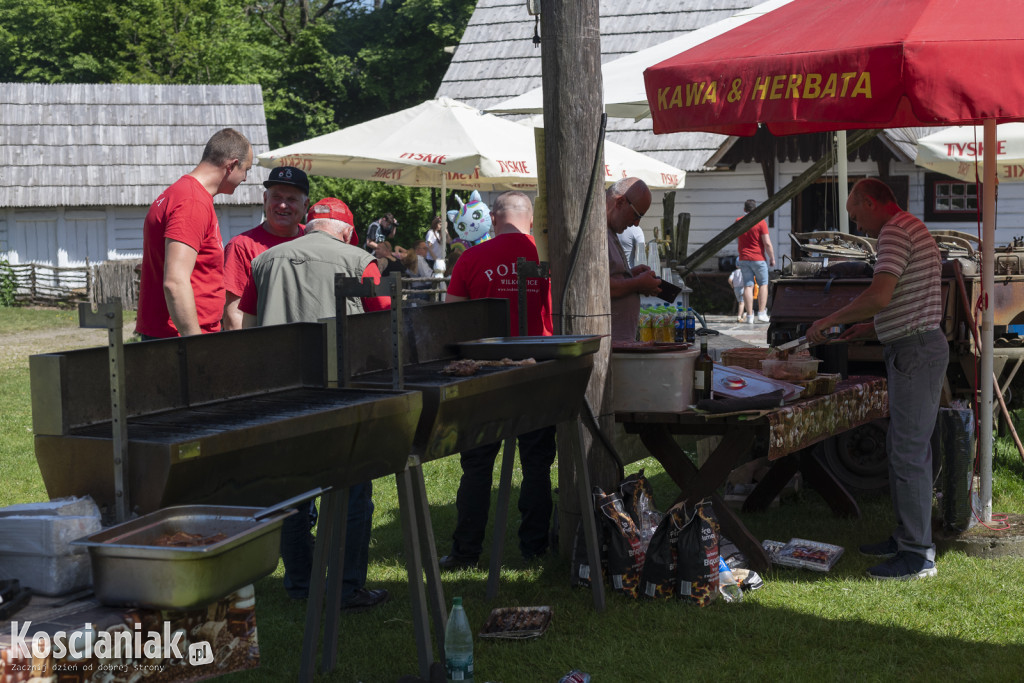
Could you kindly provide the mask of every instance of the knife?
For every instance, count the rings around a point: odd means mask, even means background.
[[[786,352],[794,354],[806,349],[815,344],[806,338],[806,335],[799,338],[775,347],[775,352]],[[827,340],[832,340],[839,336],[842,332],[842,326],[833,326],[826,329],[823,333]]]

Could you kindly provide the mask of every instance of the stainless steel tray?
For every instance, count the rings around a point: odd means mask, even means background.
[[[576,357],[595,353],[600,345],[601,336],[554,335],[550,336],[494,337],[456,343],[462,358],[477,360],[499,360],[505,358],[516,360],[531,358],[542,360]]]
[[[103,604],[137,606],[165,609],[186,609],[204,606],[274,571],[277,567],[282,520],[295,512],[288,509],[258,521],[252,516],[263,508],[224,506],[186,505],[163,509],[77,540],[73,544],[87,547],[91,557],[95,594]],[[162,547],[154,545],[160,537],[177,531],[208,536],[222,532],[227,538],[214,544],[190,547]]]

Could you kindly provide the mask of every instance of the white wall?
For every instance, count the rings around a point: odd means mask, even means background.
[[[36,263],[59,267],[80,267],[109,260],[142,258],[142,227],[148,207],[96,207],[29,209],[0,208],[0,256],[13,264]],[[233,236],[258,225],[262,220],[262,206],[217,206],[216,210],[225,244]]]
[[[761,167],[756,164],[740,164],[734,172],[687,173],[685,188],[676,191],[675,213],[689,212],[691,217],[687,254],[691,254],[742,216],[744,200],[751,198],[760,203],[768,199]],[[1012,243],[1013,238],[1024,236],[1024,183],[1013,184],[1005,183],[1000,186],[997,208],[996,248]],[[892,163],[890,174],[909,176],[909,196],[907,210],[924,219],[924,170],[911,163]],[[791,200],[774,212],[774,226],[768,229],[777,256],[790,253],[790,235],[793,222],[793,204]],[[806,169],[808,164],[785,162],[776,165],[775,190],[783,188]],[[662,193],[656,193],[650,211],[641,224],[649,241],[652,237],[653,228],[660,224],[662,211],[661,200]],[[980,230],[974,221],[962,222],[933,222],[928,225],[932,230],[959,230],[976,236]],[[877,176],[877,163],[869,162],[851,162],[847,174],[852,178],[860,176]],[[698,271],[718,271],[717,257],[702,263]],[[719,256],[737,254],[736,240],[718,251]],[[835,176],[832,170],[825,177]]]

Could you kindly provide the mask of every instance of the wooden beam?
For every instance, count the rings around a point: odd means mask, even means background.
[[[677,268],[680,275],[684,277],[695,270],[699,265],[716,255],[720,250],[798,194],[817,179],[835,162],[827,156],[823,156],[800,175],[758,207],[711,239],[700,248],[683,260]],[[852,131],[848,138],[847,154],[851,152],[875,137],[879,131],[872,129]]]
[[[606,434],[612,432],[611,387],[608,378],[611,320],[607,228],[605,212],[602,136],[601,128],[603,104],[598,0],[564,0],[543,3],[541,18],[544,131],[546,219],[549,257],[552,274],[552,297],[555,330],[567,334],[607,335],[596,357],[586,396]],[[581,512],[579,490],[584,478],[573,468],[573,458],[559,457],[559,477],[560,553],[568,557]],[[585,432],[581,449],[593,483],[606,489],[618,484],[618,467],[600,445]],[[574,437],[559,426],[558,441],[560,449]],[[570,258],[578,236],[581,241],[575,267],[570,270]],[[592,178],[596,158],[600,171]]]

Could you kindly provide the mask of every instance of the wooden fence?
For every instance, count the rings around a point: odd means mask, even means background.
[[[31,264],[12,264],[8,266],[13,274],[16,284],[14,298],[17,303],[25,305],[67,305],[80,302],[87,302],[91,300],[89,267],[55,267],[47,265],[30,263]]]
[[[57,267],[41,264],[22,264],[10,266],[17,284],[15,299],[19,304],[56,306],[71,305],[81,302],[104,303],[119,297],[123,310],[136,310],[138,305],[139,275],[136,269],[141,264],[141,260],[109,260],[96,266],[74,267]],[[411,302],[427,302],[444,301],[444,288],[433,278],[403,278],[403,292],[405,300]]]

